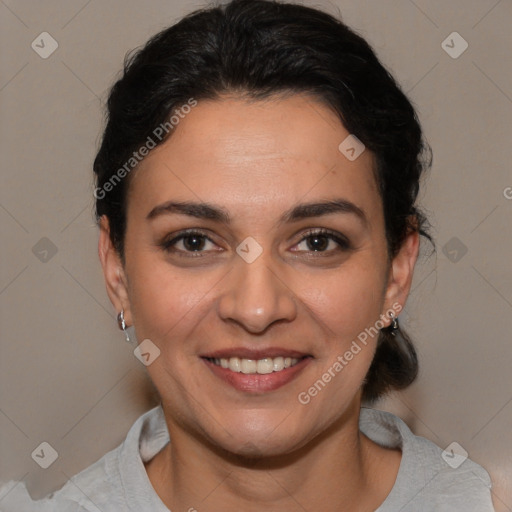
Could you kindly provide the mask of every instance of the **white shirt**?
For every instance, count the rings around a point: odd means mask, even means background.
[[[0,486],[0,512],[169,512],[154,490],[145,470],[144,463],[152,459],[169,441],[169,435],[161,405],[157,406],[139,417],[130,429],[123,443],[75,476],[60,489],[41,500],[33,501],[28,493],[24,483],[12,481]],[[413,434],[404,422],[393,414],[362,407],[359,422],[361,431],[379,445],[402,449],[402,458],[395,483],[389,495],[375,512],[494,512],[490,493],[491,483],[488,473],[480,466],[468,459],[455,468],[457,460],[449,453],[448,464],[442,456],[443,451],[438,446],[426,439]]]

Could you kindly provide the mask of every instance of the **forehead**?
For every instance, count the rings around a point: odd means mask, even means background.
[[[182,118],[167,141],[156,148],[143,160],[135,172],[130,187],[129,203],[148,212],[157,204],[174,198],[182,200],[192,199],[221,204],[228,210],[246,211],[250,208],[259,208],[260,215],[265,211],[281,211],[297,201],[344,196],[363,208],[371,210],[380,203],[374,177],[374,159],[370,151],[365,151],[354,161],[349,160],[339,149],[340,144],[350,135],[333,111],[310,96],[294,95],[287,97],[278,97],[263,101],[248,101],[238,98],[201,101]]]

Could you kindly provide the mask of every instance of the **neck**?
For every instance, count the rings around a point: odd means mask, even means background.
[[[359,409],[359,403],[354,415],[352,410],[306,446],[294,452],[277,457],[249,458],[222,451],[194,437],[169,421],[170,443],[145,466],[150,480],[161,499],[170,510],[201,510],[230,512],[242,510],[250,512],[256,511],[281,512],[318,509],[318,501],[322,500],[322,511],[327,512],[375,510],[383,501],[393,486],[400,460],[400,453],[380,447],[363,435],[358,429]]]

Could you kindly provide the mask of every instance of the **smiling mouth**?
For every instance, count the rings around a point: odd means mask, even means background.
[[[236,357],[226,358],[213,358],[205,357],[206,360],[220,367],[235,373],[252,374],[258,374],[263,375],[280,372],[286,369],[294,366],[307,357],[297,358],[279,356],[274,358],[269,357],[261,359],[249,359]]]

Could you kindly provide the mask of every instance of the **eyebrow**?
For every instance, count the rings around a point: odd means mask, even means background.
[[[279,219],[277,224],[289,223],[307,218],[316,217],[339,213],[352,214],[356,216],[363,224],[367,225],[368,220],[363,210],[353,203],[342,198],[338,198],[329,201],[305,203],[297,205],[286,211]],[[161,215],[170,214],[178,214],[190,216],[195,218],[212,220],[218,222],[229,225],[231,222],[231,217],[227,211],[222,208],[203,202],[195,202],[185,201],[181,202],[173,201],[168,201],[153,208],[146,217],[150,220]]]

